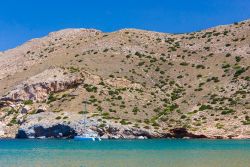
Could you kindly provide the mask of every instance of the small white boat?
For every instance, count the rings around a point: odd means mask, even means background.
[[[96,134],[87,133],[83,133],[83,134],[75,136],[74,139],[74,140],[87,141],[101,141],[101,138]],[[86,115],[84,115],[84,121],[83,119],[84,128],[84,132],[86,132]],[[85,105],[84,106],[84,111],[85,111],[84,113],[88,112],[87,111],[87,101],[84,101]]]
[[[74,137],[74,140],[87,141],[101,141],[101,138],[96,136],[87,134],[82,134],[84,135],[79,135]]]

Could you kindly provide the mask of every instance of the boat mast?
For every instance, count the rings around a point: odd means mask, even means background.
[[[84,103],[84,112],[83,110],[84,118],[84,134],[86,130],[86,120],[87,106],[87,100],[85,98]]]

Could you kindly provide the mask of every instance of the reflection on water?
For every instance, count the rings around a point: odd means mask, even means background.
[[[132,167],[136,166],[155,167],[248,167],[250,163],[250,141],[246,140],[164,140],[117,140],[97,142],[85,142],[69,140],[4,140],[0,142],[0,166],[7,167],[14,167],[18,166],[23,167],[58,167],[56,166],[69,167]]]

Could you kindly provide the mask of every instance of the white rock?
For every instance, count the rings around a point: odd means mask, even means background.
[[[139,136],[138,139],[145,139],[145,137],[143,136]]]
[[[3,123],[0,122],[0,136],[3,136],[4,134],[4,132],[3,125],[4,127]]]

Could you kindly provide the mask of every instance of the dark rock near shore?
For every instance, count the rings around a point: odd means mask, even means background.
[[[36,126],[32,127],[29,131],[24,131],[26,130],[19,129],[17,134],[16,137],[17,138],[39,138],[43,137],[46,138],[73,138],[76,134],[75,130],[71,128],[72,127],[66,125],[58,124],[59,125],[50,126],[52,127],[45,128],[42,126]]]
[[[174,138],[186,138],[184,137],[193,138],[208,138],[204,135],[196,135],[192,133],[189,133],[186,128],[176,128],[169,131],[173,134],[169,135],[172,136]]]

